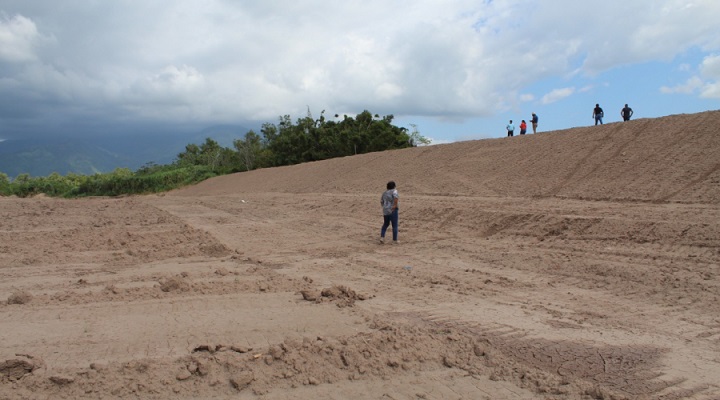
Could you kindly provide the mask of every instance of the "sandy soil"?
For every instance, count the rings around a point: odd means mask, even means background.
[[[165,195],[71,200],[0,198],[0,398],[297,399],[720,399],[720,134],[720,111],[504,138],[385,152],[220,177]],[[380,195],[389,179],[397,181],[400,194],[400,245],[379,244]]]

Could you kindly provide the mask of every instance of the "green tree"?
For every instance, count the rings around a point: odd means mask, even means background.
[[[354,118],[345,115],[342,121],[337,122],[326,120],[323,109],[318,119],[314,119],[309,109],[307,115],[293,124],[288,115],[280,117],[277,125],[265,124],[262,130],[264,141],[272,157],[272,165],[286,165],[369,152],[409,147],[413,144],[405,128],[392,125],[393,115],[382,117],[365,110]]]
[[[410,138],[410,146],[416,147],[422,145],[431,145],[432,140],[421,135],[417,128],[417,125],[411,123],[412,130],[409,136]]]
[[[260,167],[259,162],[262,162],[263,152],[263,145],[261,137],[252,130],[249,130],[243,139],[238,139],[234,140],[233,144],[239,156],[241,168],[247,171]]]
[[[176,158],[178,164],[184,166],[197,165],[201,165],[200,148],[197,144],[189,144],[185,146],[185,151],[178,154]]]
[[[244,137],[233,142],[233,148],[222,147],[215,140],[208,138],[201,144],[188,144],[171,165],[159,165],[150,162],[134,172],[126,168],[119,168],[109,173],[97,173],[89,176],[73,174],[63,176],[55,172],[46,177],[33,178],[28,174],[21,174],[11,181],[7,175],[0,173],[0,195],[30,196],[41,192],[53,196],[88,196],[92,195],[113,196],[124,194],[149,193],[163,191],[198,182],[213,176],[238,171],[247,171],[258,168],[293,164],[369,152],[400,148],[430,143],[418,131],[415,125],[409,136],[406,129],[392,125],[393,115],[381,117],[366,110],[353,117],[335,115],[336,121],[327,120],[324,109],[316,120],[308,108],[307,114],[293,123],[289,115],[280,116],[277,124],[267,123],[263,124],[259,135],[253,131],[247,132]]]
[[[23,184],[28,183],[31,179],[30,174],[26,173],[21,173],[15,178],[14,182],[19,184]]]
[[[220,146],[216,141],[207,137],[202,145],[192,144],[186,145],[185,151],[177,155],[176,160],[176,164],[183,167],[192,166],[207,166],[213,171],[220,173],[227,173],[233,171],[239,163],[238,154],[231,149]]]
[[[223,162],[222,158],[223,154],[222,147],[214,140],[210,138],[206,138],[205,142],[199,147],[200,151],[200,164],[208,166],[213,170],[219,167]]]

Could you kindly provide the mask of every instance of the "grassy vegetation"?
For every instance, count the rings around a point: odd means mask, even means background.
[[[187,185],[191,185],[217,175],[210,167],[200,165],[192,166],[167,165],[150,168],[142,168],[135,172],[125,168],[117,169],[110,173],[87,175],[69,174],[65,176],[54,173],[46,177],[32,177],[23,173],[11,182],[6,175],[0,172],[0,195],[7,196],[29,197],[40,194],[56,197],[113,196],[132,194],[142,194],[162,192],[178,188]]]
[[[68,174],[64,176],[54,173],[46,177],[32,177],[28,174],[21,174],[12,180],[0,171],[0,195],[26,197],[42,194],[55,197],[113,196],[162,192],[197,183],[211,177],[236,172],[326,159],[370,152],[409,147],[430,142],[417,132],[416,126],[409,135],[406,129],[392,125],[393,115],[381,117],[365,110],[354,118],[345,116],[339,122],[327,120],[322,112],[319,119],[313,119],[309,112],[307,116],[293,123],[287,115],[280,118],[278,124],[265,123],[260,135],[250,130],[244,137],[234,141],[233,148],[226,148],[209,138],[203,144],[189,144],[173,163],[168,165],[149,164],[135,171],[125,168],[119,168],[109,173],[98,173],[91,175]]]

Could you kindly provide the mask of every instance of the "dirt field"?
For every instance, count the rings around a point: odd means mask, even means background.
[[[0,398],[322,399],[720,399],[720,134],[720,111],[504,138],[383,152],[221,177],[165,195],[71,200],[0,198]],[[377,243],[382,219],[378,201],[387,181],[396,180],[400,194],[400,245]]]

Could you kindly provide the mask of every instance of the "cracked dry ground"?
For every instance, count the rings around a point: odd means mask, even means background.
[[[711,205],[632,203],[545,198],[403,195],[400,245],[378,245],[377,194],[259,193],[204,195],[181,191],[172,195],[101,199],[0,199],[0,298],[14,300],[0,306],[0,398],[42,398],[491,399],[716,399],[720,397],[719,208]]]

